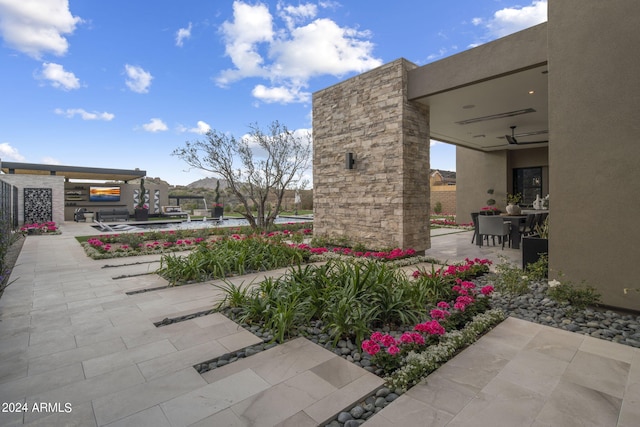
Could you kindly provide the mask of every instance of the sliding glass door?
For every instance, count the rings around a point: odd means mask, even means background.
[[[530,168],[518,168],[513,170],[513,192],[522,194],[523,198],[520,205],[526,207],[531,207],[538,194],[542,197],[542,167],[534,167]]]

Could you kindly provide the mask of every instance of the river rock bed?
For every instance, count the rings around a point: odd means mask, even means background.
[[[491,308],[501,308],[507,315],[536,323],[561,329],[634,347],[640,348],[640,316],[635,314],[626,314],[610,310],[590,307],[583,310],[578,310],[565,303],[559,303],[547,297],[548,282],[535,282],[530,285],[529,292],[518,296],[502,295],[496,292],[492,296]],[[477,285],[482,286],[492,283],[492,274],[476,279]]]

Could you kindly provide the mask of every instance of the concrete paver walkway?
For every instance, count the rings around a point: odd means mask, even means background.
[[[153,323],[164,318],[209,309],[221,298],[218,290],[206,283],[129,295],[128,291],[165,285],[163,279],[151,274],[114,280],[116,276],[148,272],[157,267],[158,255],[97,261],[88,259],[72,235],[94,233],[84,224],[64,224],[62,236],[28,236],[11,278],[16,280],[0,299],[0,384],[0,425],[157,426],[201,425],[230,426],[278,425],[305,426],[321,425],[326,420],[379,387],[382,380],[304,339],[297,339],[229,365],[200,375],[192,365],[261,341],[218,313],[159,328]],[[510,318],[368,421],[366,425],[518,425],[536,426],[567,425],[631,426],[640,424],[640,350]],[[449,260],[493,256],[499,251],[517,260],[518,251],[471,246],[469,232],[434,236],[432,256]],[[251,276],[235,279],[251,282]]]
[[[398,425],[445,426],[533,426],[537,427],[608,426],[630,427],[640,425],[640,350],[622,345],[513,318],[508,318],[473,345],[466,349],[363,425],[367,427]]]

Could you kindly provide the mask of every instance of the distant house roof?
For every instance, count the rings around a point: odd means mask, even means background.
[[[146,177],[146,171],[137,169],[133,170],[84,167],[56,165],[8,162],[0,161],[0,169],[7,174],[51,175],[58,175],[63,176],[68,179],[82,179],[93,180],[116,181],[129,181],[135,179]]]
[[[456,173],[455,171],[451,171],[437,170],[431,169],[429,174],[433,177],[435,173],[441,177],[441,182],[446,185],[455,185],[456,183]]]

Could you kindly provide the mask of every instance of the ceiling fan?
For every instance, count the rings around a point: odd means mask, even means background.
[[[528,144],[543,143],[547,143],[549,140],[529,141],[518,141],[515,137],[515,130],[516,126],[510,126],[511,131],[512,131],[511,135],[504,135],[509,144],[520,145]],[[542,131],[538,132],[533,132],[531,133],[518,135],[519,137],[523,137],[541,134],[542,133],[547,133],[547,131]]]

